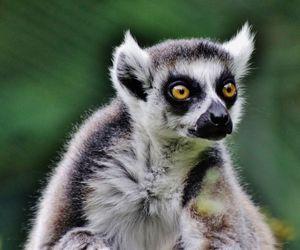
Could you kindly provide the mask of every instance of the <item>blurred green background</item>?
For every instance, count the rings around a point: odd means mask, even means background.
[[[221,40],[228,39],[248,20],[253,26],[256,33],[256,50],[252,61],[253,67],[252,73],[246,80],[248,101],[246,113],[238,134],[233,138],[234,146],[233,154],[246,188],[257,203],[264,207],[272,216],[280,220],[270,220],[275,229],[293,240],[285,244],[285,249],[300,249],[300,197],[299,193],[300,181],[300,59],[300,1],[293,0],[285,1],[258,0],[248,1],[237,0],[211,1],[148,1],[44,0],[1,0],[0,6],[0,182],[0,250],[20,249],[24,242],[32,212],[40,191],[45,184],[46,174],[54,167],[75,124],[79,124],[86,111],[96,108],[110,99],[114,94],[109,81],[108,68],[111,64],[111,55],[113,48],[121,42],[124,31],[129,28],[142,46],[147,46],[167,38],[196,37],[214,37]]]

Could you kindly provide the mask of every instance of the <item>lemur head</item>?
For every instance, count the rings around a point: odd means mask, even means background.
[[[173,137],[201,138],[207,140],[218,140],[223,138],[235,129],[240,119],[243,102],[242,91],[240,81],[247,71],[247,67],[253,48],[253,41],[254,37],[251,33],[248,24],[245,24],[241,30],[230,40],[224,43],[213,42],[206,39],[168,40],[148,48],[142,49],[132,37],[130,33],[126,33],[124,41],[115,51],[111,74],[113,82],[118,94],[126,104],[135,123],[152,133]]]

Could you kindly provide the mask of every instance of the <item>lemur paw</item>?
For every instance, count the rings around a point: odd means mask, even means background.
[[[108,248],[100,237],[92,232],[86,229],[82,228],[76,228],[65,234],[53,249],[54,250],[109,250],[109,248]]]
[[[239,241],[235,239],[234,235],[230,234],[224,234],[217,232],[219,233],[211,233],[207,239],[207,242],[205,242],[205,248],[203,249],[216,250],[241,250],[244,248],[241,248]]]

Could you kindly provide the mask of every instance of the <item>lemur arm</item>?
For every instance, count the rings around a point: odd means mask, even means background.
[[[78,250],[85,249],[94,250],[107,249],[100,236],[84,228],[84,222],[81,218],[81,211],[72,201],[72,195],[70,192],[71,187],[71,181],[70,177],[74,175],[74,169],[70,162],[61,162],[46,189],[40,204],[36,221],[27,245],[25,249],[30,250]],[[85,197],[73,194],[78,200]]]
[[[109,249],[105,244],[103,240],[102,242],[101,236],[93,233],[89,230],[84,228],[75,228],[64,235],[59,241],[52,249],[53,250],[105,250],[109,250]]]

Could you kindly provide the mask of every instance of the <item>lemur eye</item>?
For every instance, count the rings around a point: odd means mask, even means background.
[[[226,84],[223,87],[222,92],[224,97],[227,98],[232,98],[236,96],[237,92],[237,90],[234,84],[230,82]]]
[[[190,91],[186,86],[182,85],[176,85],[171,89],[171,93],[174,98],[178,100],[183,100],[187,99],[190,95]]]

